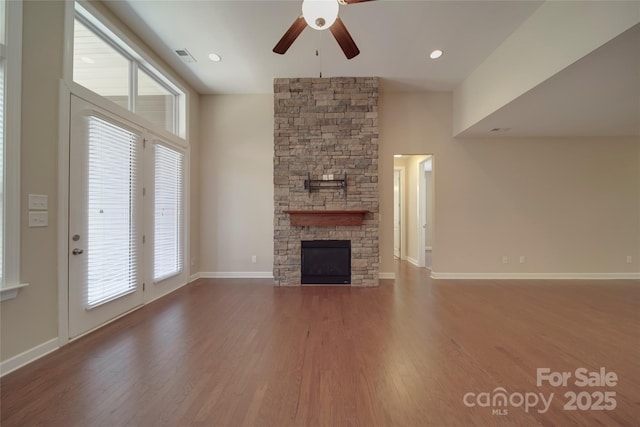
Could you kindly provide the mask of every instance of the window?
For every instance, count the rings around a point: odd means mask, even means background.
[[[176,104],[175,100],[176,96],[172,93],[164,86],[155,80],[151,75],[138,67],[137,92],[135,106],[135,111],[139,114],[153,123],[163,127],[170,132],[175,133],[175,114]]]
[[[178,118],[184,117],[179,107],[185,102],[178,102],[185,96],[175,85],[141,57],[134,49],[119,38],[76,2],[76,11],[74,23],[73,74],[73,81],[125,108],[139,115],[160,128],[182,137]]]
[[[129,90],[130,60],[112,46],[93,32],[80,20],[76,18],[74,28],[74,46],[73,69],[74,81],[104,97],[127,109],[130,107]]]
[[[183,217],[184,205],[183,201],[184,185],[184,154],[173,149],[156,143],[154,149],[154,265],[154,283],[181,273],[183,269]]]
[[[16,297],[19,286],[19,213],[20,201],[19,197],[20,107],[20,95],[21,81],[20,77],[22,20],[22,2],[0,0],[0,243],[0,286],[3,290],[1,299]]]

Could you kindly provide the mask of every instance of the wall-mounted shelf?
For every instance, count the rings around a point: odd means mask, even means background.
[[[317,179],[311,179],[311,175],[309,173],[308,179],[304,181],[304,187],[310,192],[314,191],[327,190],[342,190],[346,197],[347,189],[347,174],[345,173],[343,179],[333,179],[329,180]]]

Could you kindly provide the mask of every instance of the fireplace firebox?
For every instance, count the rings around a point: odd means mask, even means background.
[[[301,284],[334,284],[338,285],[351,284],[351,240],[313,240],[313,241],[301,241]]]

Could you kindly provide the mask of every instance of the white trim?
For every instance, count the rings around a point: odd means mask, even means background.
[[[395,280],[395,273],[393,272],[379,272],[378,274],[378,278],[384,280],[388,279],[393,280]]]
[[[58,349],[58,338],[53,338],[26,351],[8,359],[0,363],[0,377],[5,375],[33,362],[38,359]]]
[[[63,346],[69,342],[69,325],[68,286],[69,282],[68,275],[69,250],[68,246],[69,232],[69,176],[70,170],[69,157],[70,111],[71,93],[66,81],[62,78],[59,85],[59,102],[58,169],[58,232],[57,236],[58,242],[57,249],[58,257],[58,335],[59,345]]]
[[[449,280],[453,279],[466,280],[640,280],[640,273],[439,273],[431,271],[431,278],[436,279]]]
[[[189,276],[188,283],[191,283],[201,278],[201,273],[196,273],[194,274]]]
[[[248,279],[259,278],[265,278],[272,279],[274,278],[273,273],[269,271],[270,272],[203,272],[199,273],[199,278],[244,278]]]
[[[73,65],[74,43],[74,30],[75,8],[75,2],[72,0],[65,0],[64,23],[63,57],[63,79],[67,84],[68,87],[73,81]]]
[[[21,104],[22,32],[23,13],[22,2],[6,1],[6,24],[6,58],[7,64],[4,85],[4,126],[5,137],[4,144],[5,148],[4,159],[4,219],[3,236],[4,241],[0,242],[3,246],[3,250],[0,254],[4,257],[2,277],[5,283],[0,283],[1,288],[8,288],[20,284],[20,218],[21,196],[20,180],[21,134]]]
[[[20,289],[29,285],[28,283],[23,283],[15,285],[7,286],[0,288],[0,301],[10,300],[16,298],[19,293]]]
[[[421,267],[425,267],[426,263],[425,256],[425,236],[426,230],[423,224],[426,226],[426,196],[425,192],[426,184],[424,165],[428,158],[428,157],[418,163],[418,168],[416,188],[417,209],[416,216],[416,231],[418,238],[418,252],[416,262],[417,262],[416,266]]]
[[[425,266],[420,266],[419,261],[416,259],[412,257],[407,256],[403,258],[403,259],[417,267],[423,267]]]

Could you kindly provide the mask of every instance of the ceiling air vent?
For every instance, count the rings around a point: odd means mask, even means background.
[[[192,63],[197,62],[196,60],[186,48],[182,49],[176,49],[175,51],[176,53],[183,62],[188,63]]]

